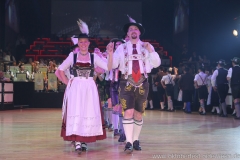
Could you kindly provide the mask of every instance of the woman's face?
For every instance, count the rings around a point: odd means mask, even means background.
[[[88,39],[89,38],[81,38],[78,40],[78,44],[80,51],[84,52],[88,51],[88,50],[90,43]]]

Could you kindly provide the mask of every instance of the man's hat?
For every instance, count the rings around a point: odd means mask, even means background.
[[[137,26],[141,33],[142,36],[145,32],[145,30],[142,25],[143,24],[137,23],[130,22],[130,23],[125,24],[123,28],[123,30],[126,34],[127,33],[130,26]]]
[[[239,64],[240,63],[240,59],[237,57],[233,57],[235,58],[231,59],[231,61],[237,64]]]
[[[132,18],[128,15],[127,15],[129,19],[130,23],[125,24],[123,28],[123,30],[126,34],[128,31],[129,27],[133,25],[133,26],[137,26],[141,33],[141,35],[143,35],[145,31],[145,30],[142,25],[143,24],[138,23]]]
[[[124,43],[126,42],[122,39],[116,38],[114,38],[109,41],[115,43],[117,42],[121,42]]]
[[[222,65],[226,65],[225,60],[221,59],[216,63]]]

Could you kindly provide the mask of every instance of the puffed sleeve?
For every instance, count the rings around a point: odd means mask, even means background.
[[[215,70],[213,73],[212,77],[211,78],[211,82],[212,86],[216,86],[216,78],[218,75],[218,70]]]
[[[113,61],[112,68],[114,69],[118,67],[120,63],[120,54],[124,54],[123,51],[123,45],[119,45],[121,46],[117,47],[116,51],[113,53]]]
[[[194,80],[195,81],[199,80],[198,79],[198,74],[196,74]]]
[[[151,44],[151,48],[153,49],[153,52],[149,53],[148,59],[150,63],[150,65],[154,68],[156,68],[161,65],[161,60],[157,52],[155,52],[154,48]]]
[[[105,70],[108,70],[107,62],[101,58],[96,54],[94,52],[94,65],[96,65]]]
[[[60,70],[65,71],[66,70],[72,65],[73,61],[73,53],[72,51],[69,55],[58,68]]]
[[[233,77],[232,76],[232,68],[229,68],[227,76],[229,78]]]

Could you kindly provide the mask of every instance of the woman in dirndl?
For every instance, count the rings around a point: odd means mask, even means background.
[[[92,53],[92,55],[88,52],[88,48],[90,44],[88,33],[88,29],[84,28],[87,24],[79,19],[78,24],[82,33],[78,37],[74,37],[78,39],[78,44],[80,51],[75,54],[71,52],[64,62],[61,64],[56,72],[57,77],[64,83],[67,85],[65,92],[63,103],[62,112],[62,126],[61,135],[65,141],[75,141],[75,149],[79,154],[83,151],[87,151],[87,147],[86,143],[93,142],[98,140],[102,140],[106,138],[106,133],[103,127],[103,120],[102,118],[98,92],[94,79],[93,81],[94,65],[96,65],[108,71],[108,64],[97,55]],[[65,75],[64,71],[68,69],[70,68],[71,77],[69,80]],[[112,62],[112,55],[109,55],[109,64],[113,63]]]

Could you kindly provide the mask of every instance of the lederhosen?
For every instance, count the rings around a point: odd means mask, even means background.
[[[143,60],[143,72],[144,72],[141,76],[138,82],[135,82],[132,77],[132,75],[128,75],[128,71],[129,69],[128,65],[129,63],[126,59],[125,64],[125,74],[122,74],[121,77],[119,88],[119,99],[121,103],[122,107],[123,110],[134,109],[139,112],[143,113],[147,105],[147,98],[149,90],[148,76],[145,69],[145,63]],[[124,49],[125,59],[128,55],[127,50],[127,46],[123,44]],[[142,54],[143,58],[145,55],[143,46],[141,49]]]
[[[221,103],[224,103],[228,93],[229,87],[228,82],[226,78],[228,73],[227,70],[226,70],[222,68],[218,69],[218,75],[216,79],[217,89],[218,95]]]
[[[204,81],[200,75],[199,73],[198,75],[200,78],[202,82],[202,85],[199,86],[198,91],[198,95],[199,99],[205,99],[205,101],[208,97],[208,92],[206,84],[205,83],[206,79],[205,77]]]
[[[174,91],[172,77],[171,77],[168,75],[167,75],[169,79],[169,84],[165,84],[166,86],[166,87],[165,91],[167,96],[171,96],[173,99],[173,91]]]

